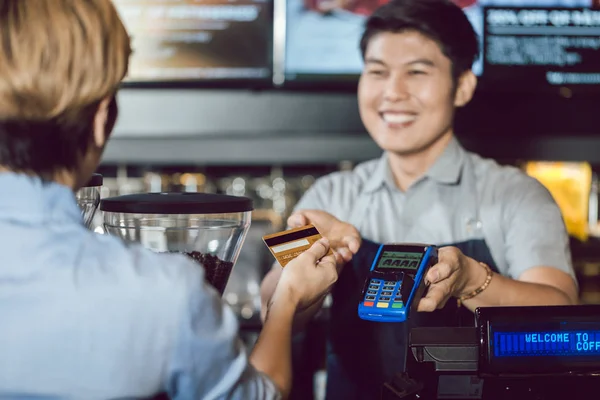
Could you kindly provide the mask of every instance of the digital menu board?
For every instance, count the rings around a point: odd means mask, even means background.
[[[590,0],[553,1],[560,7],[484,7],[484,78],[482,82],[489,88],[506,91],[521,91],[538,92],[564,86],[597,89],[600,84],[600,9]],[[565,7],[573,4],[576,7]]]
[[[369,15],[380,6],[385,4],[390,0],[287,0],[286,12],[287,16],[286,27],[285,76],[287,80],[311,81],[318,80],[356,80],[362,69],[363,64],[359,48],[359,42],[364,29],[364,25]],[[475,0],[455,0],[463,9],[478,33],[484,29],[481,8]],[[480,74],[483,65],[479,61],[474,67],[475,73]]]
[[[129,72],[124,82],[237,81],[271,80],[272,70],[272,0],[113,0],[131,36],[133,52],[130,63]]]
[[[521,8],[531,8],[539,11],[539,9],[570,8],[581,7],[590,8],[594,0],[453,0],[457,5],[461,6],[472,25],[480,40],[481,50],[480,56],[473,66],[473,70],[477,76],[482,76],[484,81],[490,77],[495,80],[494,75],[494,71],[486,71],[490,64],[488,58],[491,54],[487,52],[489,46],[491,33],[489,27],[490,19],[486,17],[489,13],[488,8],[495,7],[513,10],[519,12]]]
[[[365,20],[380,4],[384,4],[388,0],[363,0],[360,7],[352,7],[349,2],[341,2],[317,0],[286,0],[286,43],[284,72],[286,80],[345,79],[355,80],[362,68],[362,61],[358,46]]]
[[[575,83],[598,83],[593,64],[600,65],[599,60],[598,10],[599,0],[453,0],[465,13],[480,38],[482,54],[472,67],[482,82],[496,83],[505,88],[503,80],[511,78],[514,83],[530,85],[529,74],[545,77],[546,84]],[[367,17],[379,6],[385,4],[389,0],[348,0],[340,1],[318,0],[287,0],[287,21],[285,67],[285,78],[291,81],[356,81],[363,65],[359,48],[359,43]],[[532,21],[545,11],[550,17],[544,21],[539,20],[531,27]],[[525,81],[517,83],[512,74],[516,67]],[[585,71],[577,75],[576,70]]]

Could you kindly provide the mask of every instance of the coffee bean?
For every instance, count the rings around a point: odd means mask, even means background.
[[[218,257],[210,254],[206,254],[196,251],[185,252],[186,255],[203,266],[205,270],[205,279],[218,290],[222,296],[233,268],[233,263],[219,259]]]

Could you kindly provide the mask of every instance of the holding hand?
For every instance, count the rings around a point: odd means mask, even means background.
[[[359,232],[353,225],[343,222],[326,212],[319,210],[301,210],[291,215],[286,223],[292,228],[304,226],[308,224],[313,224],[321,234],[329,240],[332,249],[336,255],[336,261],[338,265],[342,265],[348,262],[352,259],[353,255],[357,253],[361,244],[361,238]]]
[[[458,297],[471,292],[483,284],[486,278],[486,270],[475,260],[466,256],[456,247],[443,247],[438,250],[438,263],[430,268],[425,278],[426,282],[430,283],[427,295],[420,300],[418,307],[418,311],[425,311],[430,312],[444,307],[450,297]]]
[[[278,295],[283,295],[300,309],[306,308],[325,297],[329,292],[336,281],[337,281],[338,273],[334,256],[327,256],[330,247],[328,239],[323,238],[313,244],[310,248],[288,263],[282,272],[273,297],[273,301],[277,301]]]
[[[295,328],[301,327],[318,312],[344,264],[350,261],[361,245],[361,238],[356,228],[339,220],[330,214],[319,210],[303,210],[295,213],[288,219],[288,226],[292,228],[313,224],[326,240],[317,242],[308,250],[287,264],[285,268],[277,267],[272,269],[266,276],[261,285],[261,295],[262,307],[261,314],[263,321],[270,306],[282,292],[291,290],[297,298]],[[307,281],[303,282],[297,282],[298,278],[304,280],[309,278],[314,278],[316,282]],[[325,256],[331,247],[335,256]],[[331,275],[333,266],[335,276]]]

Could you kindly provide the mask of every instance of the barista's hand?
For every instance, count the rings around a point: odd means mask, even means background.
[[[308,224],[313,224],[322,235],[329,240],[332,249],[336,255],[336,261],[338,265],[342,265],[350,261],[360,248],[361,242],[361,238],[359,232],[353,225],[343,222],[326,212],[319,210],[300,210],[291,215],[287,222],[289,227],[294,228],[304,226]]]
[[[418,311],[426,311],[430,312],[444,307],[449,298],[454,297],[459,297],[464,294],[470,292],[481,285],[485,280],[485,271],[476,260],[466,256],[456,247],[443,247],[438,250],[438,263],[430,268],[425,278],[430,284],[427,295],[420,300],[418,307]]]
[[[304,309],[324,298],[329,292],[334,284],[337,280],[338,274],[335,258],[331,255],[327,256],[330,246],[327,239],[323,238],[313,244],[310,248],[288,263],[283,270],[275,291],[272,301],[276,301],[283,297],[284,301],[290,301],[294,303],[299,311]]]

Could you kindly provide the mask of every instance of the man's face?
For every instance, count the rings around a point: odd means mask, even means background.
[[[443,54],[437,43],[417,32],[408,31],[400,33],[383,32],[372,37],[365,52],[365,66],[360,79],[358,94],[360,114],[365,127],[378,145],[383,149],[401,155],[415,154],[425,150],[442,137],[452,133],[452,124],[456,100],[451,61]]]

